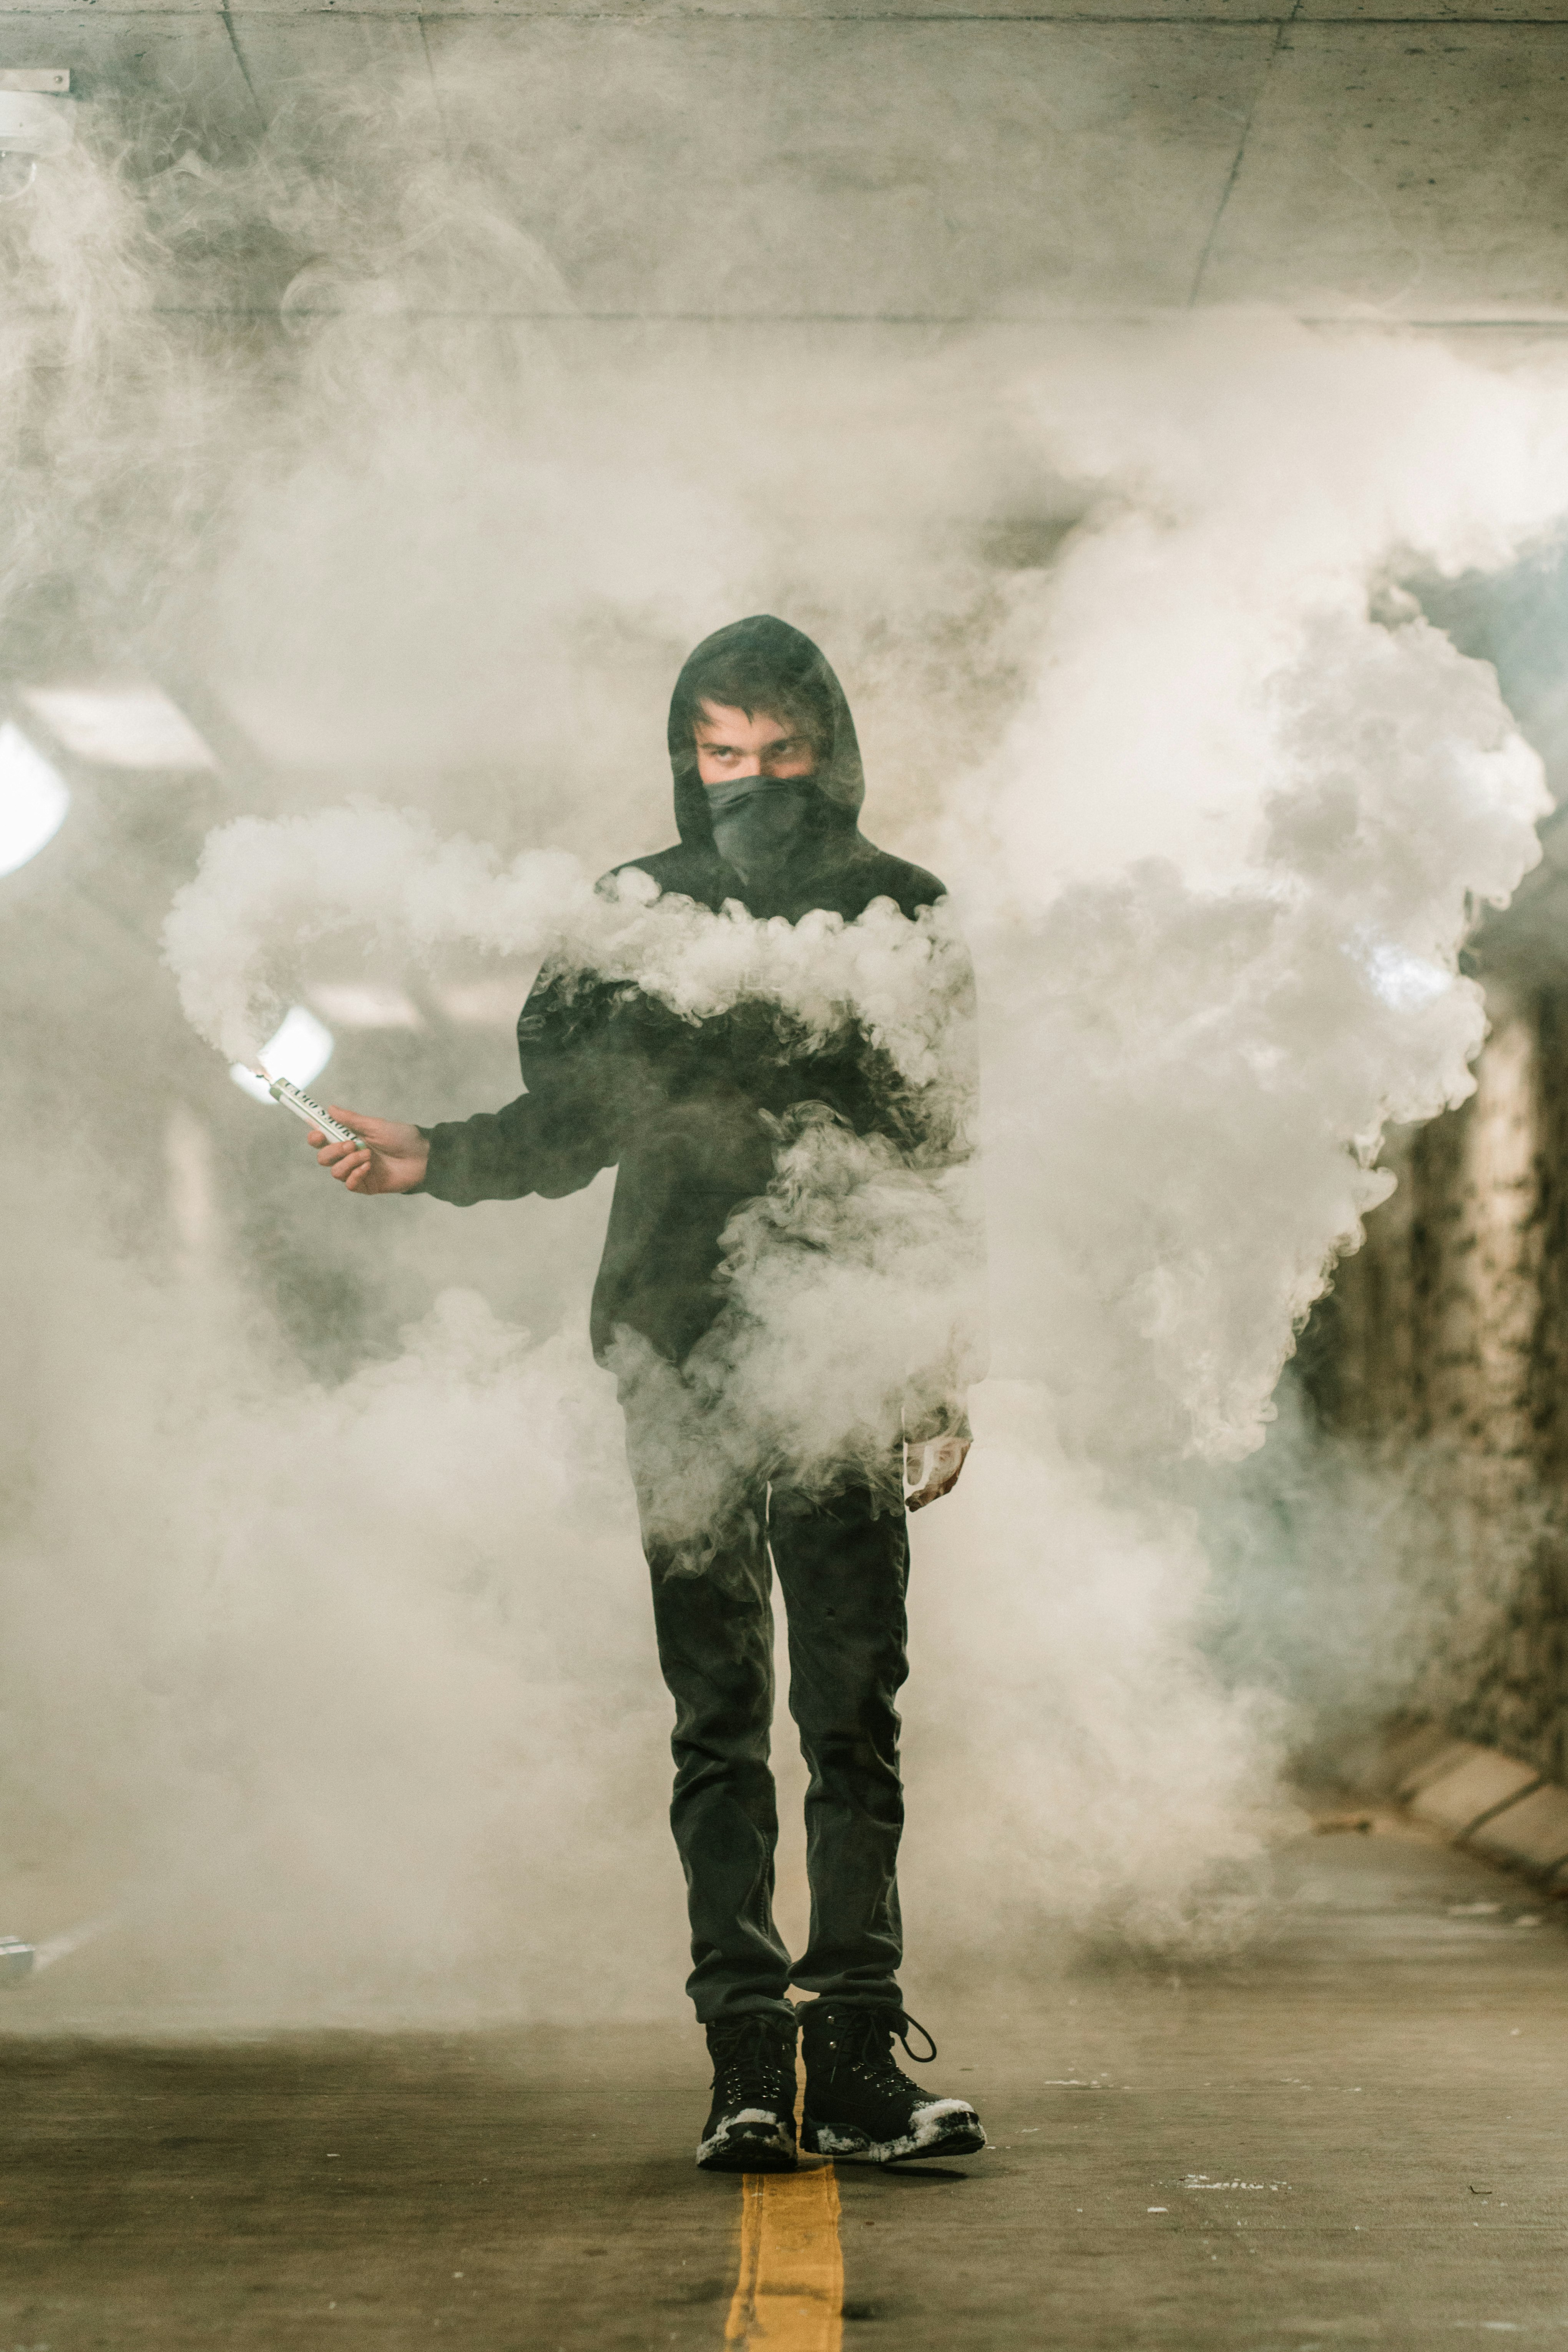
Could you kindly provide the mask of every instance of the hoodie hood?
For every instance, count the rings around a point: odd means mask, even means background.
[[[784,678],[815,687],[827,702],[830,733],[811,782],[824,802],[821,835],[854,837],[864,794],[863,771],[852,714],[837,676],[814,641],[788,624],[763,614],[733,623],[710,635],[691,652],[677,681],[670,705],[668,737],[673,776],[675,814],[682,844],[716,856],[706,790],[699,777],[692,730],[696,701],[691,682],[696,671],[717,656],[741,651],[762,657]]]

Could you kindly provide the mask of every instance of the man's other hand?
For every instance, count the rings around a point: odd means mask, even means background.
[[[905,1448],[906,1477],[920,1481],[906,1496],[906,1510],[916,1511],[951,1492],[956,1485],[970,1449],[971,1441],[954,1436],[945,1436],[918,1444],[908,1444]]]
[[[319,1129],[311,1129],[308,1140],[317,1148],[318,1162],[348,1189],[365,1194],[407,1192],[422,1181],[428,1164],[429,1142],[416,1126],[374,1117],[334,1104],[327,1105],[331,1116],[362,1136],[368,1149],[330,1139]]]

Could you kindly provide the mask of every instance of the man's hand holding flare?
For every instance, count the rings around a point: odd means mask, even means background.
[[[363,1138],[366,1148],[329,1139],[320,1129],[312,1129],[307,1140],[317,1149],[318,1162],[349,1190],[366,1194],[408,1192],[423,1180],[428,1163],[429,1143],[416,1126],[350,1111],[335,1103],[327,1105],[330,1114]]]

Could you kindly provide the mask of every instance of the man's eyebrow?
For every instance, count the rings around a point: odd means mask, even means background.
[[[715,751],[742,751],[745,748],[719,737],[700,722],[695,737],[704,750]],[[771,751],[809,740],[805,730],[797,730],[776,736],[756,748],[760,751]]]

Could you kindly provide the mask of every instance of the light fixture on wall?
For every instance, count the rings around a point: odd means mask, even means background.
[[[299,1087],[308,1086],[330,1060],[336,1043],[331,1031],[305,1006],[294,1005],[263,1049],[259,1059],[273,1076],[287,1078]],[[270,1103],[273,1098],[266,1083],[246,1064],[235,1063],[229,1069],[234,1083],[260,1101]]]
[[[69,803],[68,788],[57,770],[11,720],[0,724],[0,875],[9,874],[30,861],[53,837],[64,821]]]
[[[212,751],[177,705],[155,684],[132,678],[22,688],[20,698],[67,751],[88,763],[117,769],[193,773],[214,771],[217,765]]]
[[[33,183],[38,159],[60,154],[73,142],[74,122],[65,94],[70,89],[68,68],[13,68],[0,71],[0,201],[14,200],[26,192]]]

